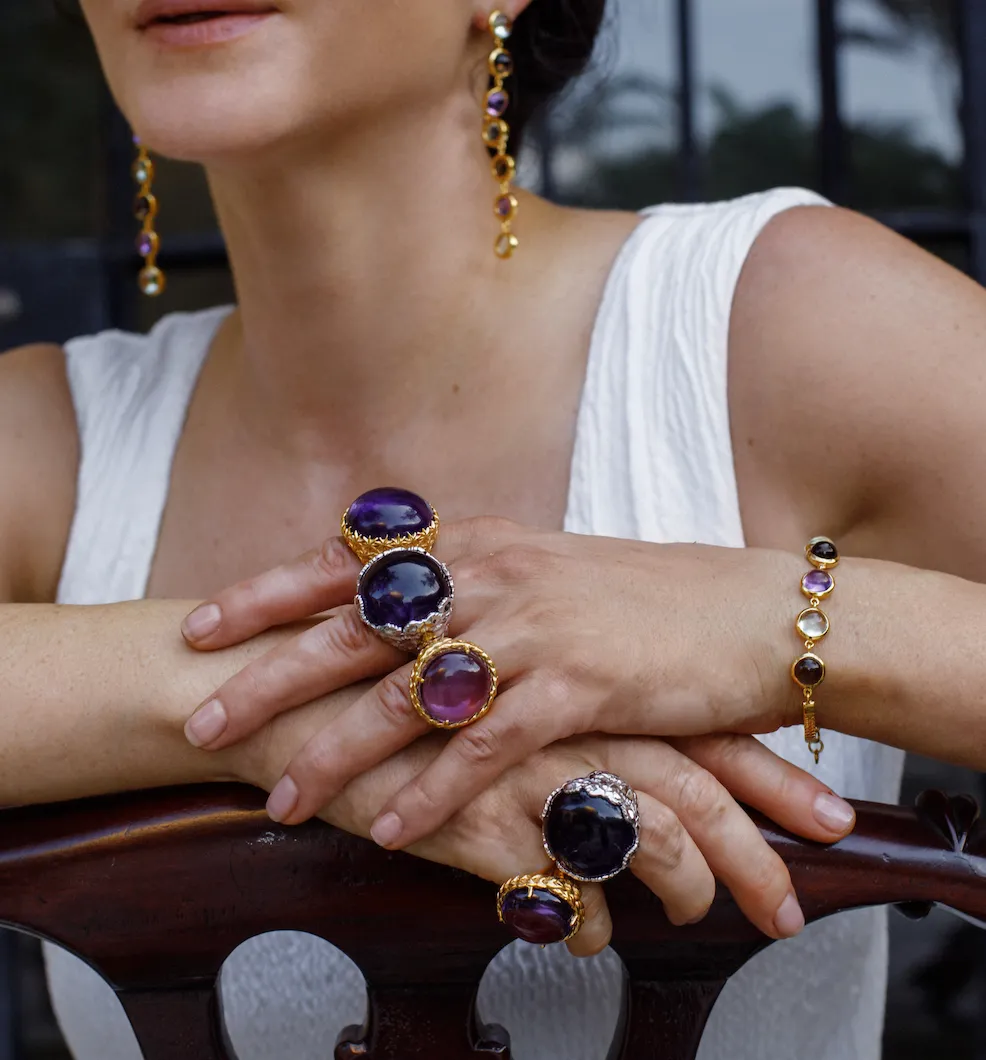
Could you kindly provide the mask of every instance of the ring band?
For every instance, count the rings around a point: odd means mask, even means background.
[[[371,490],[363,494],[352,503],[342,517],[341,524],[342,537],[350,548],[364,564],[383,552],[396,548],[420,548],[426,551],[433,550],[439,534],[439,517],[435,508],[416,493],[396,487],[386,487]]]
[[[515,877],[502,885],[497,898],[497,910],[499,919],[518,939],[541,946],[571,940],[581,929],[585,920],[585,911],[580,888],[577,883],[556,875],[531,874]]]
[[[447,730],[463,728],[479,720],[491,709],[497,693],[498,675],[494,661],[478,646],[462,640],[439,639],[427,644],[417,658],[410,679],[410,699],[417,713],[431,726]]]
[[[452,612],[454,586],[451,574],[447,567],[423,548],[398,548],[383,551],[368,561],[360,572],[355,603],[361,620],[374,632],[387,642],[404,651],[417,652],[423,645],[446,636]]]
[[[639,846],[639,815],[638,802],[635,791],[615,774],[597,771],[588,776],[574,779],[556,789],[547,799],[542,814],[542,837],[545,851],[566,876],[583,883],[597,883],[612,879],[630,866]]]

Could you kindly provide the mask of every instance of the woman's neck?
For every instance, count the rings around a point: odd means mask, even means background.
[[[510,377],[510,328],[552,256],[552,233],[560,211],[526,196],[518,228],[526,244],[512,262],[497,261],[492,248],[498,227],[491,208],[497,190],[480,140],[478,107],[469,99],[444,103],[443,113],[414,111],[340,137],[329,151],[288,150],[275,165],[210,169],[210,178],[232,263],[241,308],[227,350],[255,426],[266,422],[283,437],[286,423],[301,436],[310,424],[325,443],[327,421],[333,435],[373,423],[439,415],[444,396],[466,378],[477,395]]]

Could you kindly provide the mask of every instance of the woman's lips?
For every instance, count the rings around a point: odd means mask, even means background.
[[[248,33],[275,14],[274,10],[247,12],[201,12],[174,19],[155,19],[143,27],[142,32],[146,37],[160,44],[170,46],[197,46],[215,44],[231,40]]]

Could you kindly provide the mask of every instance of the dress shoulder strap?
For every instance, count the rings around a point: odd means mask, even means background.
[[[171,466],[197,379],[216,331],[230,309],[225,307],[197,313],[176,313],[163,318],[146,337],[113,330],[68,342],[65,347],[67,373],[76,413],[80,447],[80,458],[75,511],[58,590],[58,602],[74,604],[112,603],[144,597],[170,483]]]
[[[742,268],[757,237],[772,218],[791,207],[829,204],[812,191],[784,188],[720,203],[658,206],[647,211],[614,265],[597,319],[578,424],[566,528],[572,531],[668,542],[693,542],[738,547],[744,544],[731,441],[727,380],[728,340],[732,303]]]

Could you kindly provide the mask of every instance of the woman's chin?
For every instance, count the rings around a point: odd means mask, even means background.
[[[207,164],[224,159],[244,159],[261,154],[292,135],[291,125],[284,120],[291,108],[255,104],[251,105],[227,91],[212,95],[195,91],[183,94],[172,87],[171,91],[148,94],[125,107],[135,132],[149,149],[161,155],[178,160]]]

